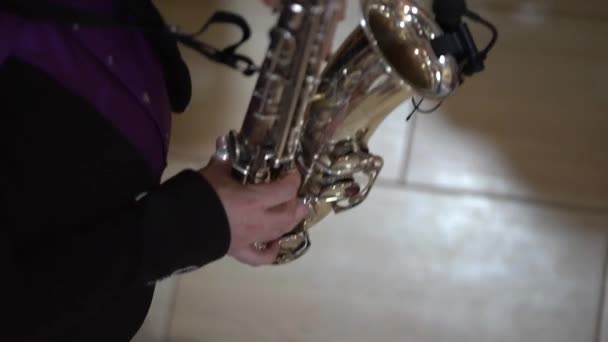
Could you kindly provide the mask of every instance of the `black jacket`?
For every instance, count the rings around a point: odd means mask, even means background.
[[[129,341],[138,329],[146,316],[153,294],[154,282],[184,268],[200,267],[224,256],[229,246],[230,233],[226,214],[213,188],[195,170],[186,170],[161,185],[151,174],[146,163],[124,137],[89,104],[34,67],[14,59],[0,65],[0,155],[2,159],[0,170],[0,230],[0,269],[3,275],[0,286],[2,315],[0,333],[2,341]],[[163,63],[172,106],[175,112],[183,111],[190,100],[190,80],[187,67],[181,58],[175,42],[169,37],[150,34],[149,38]],[[137,1],[142,19],[162,24],[161,16],[147,0]],[[149,192],[143,200],[136,199],[142,192]]]

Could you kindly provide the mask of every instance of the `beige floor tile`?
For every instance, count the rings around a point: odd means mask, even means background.
[[[177,283],[177,278],[169,278],[157,284],[152,303],[145,321],[138,333],[131,342],[168,342],[170,324],[173,311],[173,306],[175,298],[175,291]]]
[[[401,181],[405,173],[407,153],[407,147],[409,143],[409,137],[412,132],[413,126],[411,122],[406,122],[407,113],[412,109],[410,105],[404,104],[397,109],[385,119],[376,132],[371,138],[369,142],[369,146],[370,152],[382,157],[384,161],[384,165],[378,177],[379,180],[387,180],[395,182]]]
[[[487,192],[603,207],[608,209],[608,133],[608,98],[605,93],[605,84],[608,77],[608,48],[605,43],[608,36],[608,22],[563,18],[552,16],[527,16],[521,13],[491,12],[487,16],[496,23],[502,33],[499,44],[489,58],[486,72],[469,81],[436,113],[430,116],[420,115],[416,129],[407,181],[451,188]]]
[[[583,18],[604,20],[608,18],[608,3],[603,0],[590,0],[577,2],[573,2],[568,0],[537,0],[533,1],[523,0],[470,0],[466,2],[471,6],[481,6],[490,8],[507,10],[515,12],[535,14],[563,15]]]
[[[604,283],[604,303],[602,314],[602,318],[599,332],[600,334],[598,341],[601,342],[608,342],[608,305],[607,305],[605,297],[608,292],[608,283]]]
[[[599,305],[602,263],[606,249],[606,232],[608,217],[530,206],[463,195],[442,195],[383,188],[377,188],[359,209],[324,220],[313,232],[313,246],[309,254],[295,263],[277,268],[247,268],[227,259],[180,278],[175,312],[171,329],[171,342],[212,341],[216,342],[343,341],[353,342],[388,341],[462,342],[479,341],[592,342]]]

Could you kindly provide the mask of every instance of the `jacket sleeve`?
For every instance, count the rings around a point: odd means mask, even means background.
[[[197,268],[223,257],[227,252],[230,241],[230,232],[227,217],[221,202],[214,189],[199,172],[192,170],[185,170],[166,182],[158,189],[140,199],[134,209],[137,215],[137,225],[142,226],[143,232],[141,239],[141,250],[142,262],[135,282],[155,282],[173,274]]]
[[[82,317],[90,315],[117,293],[129,288],[143,287],[179,271],[193,270],[222,257],[227,251],[230,239],[227,221],[221,204],[210,185],[195,171],[187,170],[177,175],[124,211],[113,213],[99,222],[91,222],[87,227],[50,229],[44,233],[28,234],[18,230],[28,231],[28,227],[20,227],[18,222],[1,222],[4,231],[10,230],[2,241],[3,286],[10,287],[2,291],[12,305],[2,308],[10,313],[14,321],[9,320],[8,330],[21,337],[29,334],[51,334],[68,328]],[[34,199],[29,212],[24,214],[36,215],[36,204]]]

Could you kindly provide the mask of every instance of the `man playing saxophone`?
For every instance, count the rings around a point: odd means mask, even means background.
[[[147,314],[156,282],[174,274],[192,271],[228,255],[243,263],[256,266],[296,260],[309,247],[307,229],[328,214],[353,208],[365,199],[382,167],[382,158],[373,154],[366,144],[382,120],[403,101],[418,96],[442,100],[453,93],[464,78],[482,70],[484,59],[496,39],[480,52],[461,16],[467,15],[489,27],[493,27],[457,1],[437,1],[438,21],[411,0],[360,0],[363,18],[334,55],[329,53],[336,24],[343,19],[346,1],[314,0],[285,2],[271,40],[241,131],[218,139],[218,152],[203,170],[185,170],[164,182],[160,179],[167,164],[172,112],[184,113],[191,99],[190,73],[177,47],[177,40],[216,60],[236,68],[251,60],[235,52],[239,44],[218,51],[177,33],[167,25],[150,0],[63,0],[41,1],[5,0],[0,2],[0,90],[5,131],[0,137],[4,161],[0,174],[2,201],[0,224],[3,230],[0,264],[7,280],[2,283],[3,307],[11,316],[1,331],[7,341],[126,341],[133,337]],[[242,18],[223,12],[213,19],[240,25],[246,38],[250,33]],[[256,71],[250,62],[244,74]],[[277,0],[264,0],[275,7]]]

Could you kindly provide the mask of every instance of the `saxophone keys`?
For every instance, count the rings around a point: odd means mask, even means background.
[[[279,254],[274,263],[275,265],[279,265],[288,263],[293,261],[299,258],[305,254],[310,248],[311,244],[310,238],[308,232],[302,229],[297,229],[292,233],[290,233],[282,238],[279,242],[280,248]]]
[[[354,181],[343,181],[338,183],[333,184],[324,188],[319,196],[318,200],[325,203],[335,203],[343,201],[353,197],[360,193],[360,186]]]

